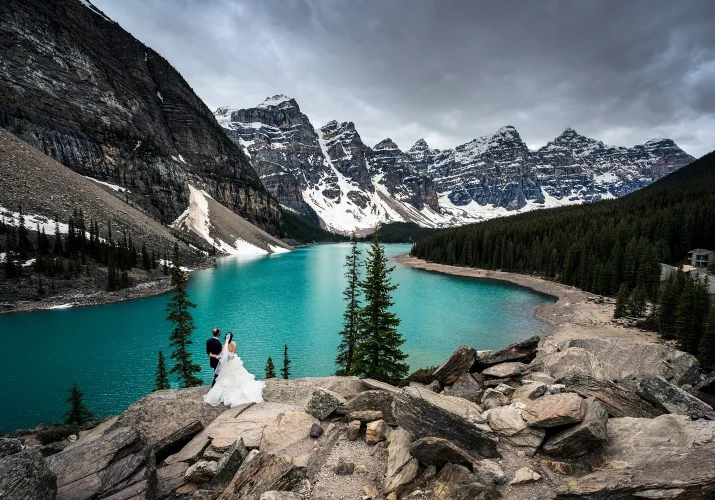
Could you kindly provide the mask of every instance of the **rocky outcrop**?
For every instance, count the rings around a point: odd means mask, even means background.
[[[475,360],[473,371],[481,371],[488,367],[498,364],[508,362],[515,362],[530,363],[536,356],[540,338],[539,336],[533,336],[523,341],[512,344],[501,350],[496,352],[480,356]]]
[[[35,450],[25,450],[9,453],[0,459],[0,497],[15,500],[54,500],[57,495],[57,479],[55,474],[51,471],[41,453]],[[11,451],[6,446],[5,451]]]
[[[441,365],[437,368],[433,374],[434,378],[444,385],[453,384],[462,375],[470,371],[476,360],[477,354],[474,348],[467,346],[461,346]]]
[[[475,403],[480,400],[484,392],[481,384],[471,373],[463,373],[453,384],[444,390],[444,394],[456,397],[459,397]]]
[[[693,419],[706,418],[711,420],[715,420],[715,412],[711,406],[678,387],[670,383],[664,377],[650,377],[636,383],[636,392],[640,396],[668,413],[686,415]]]
[[[169,62],[98,11],[74,0],[60,0],[51,4],[37,0],[14,0],[0,4],[0,44],[7,48],[2,52],[6,78],[0,82],[0,125],[58,161],[81,174],[126,188],[119,196],[147,212],[162,223],[170,223],[188,207],[188,183],[206,190],[212,197],[263,229],[276,234],[281,223],[280,206],[266,190],[244,154],[220,129],[210,111]]]
[[[270,454],[259,452],[256,456],[245,464],[236,474],[229,485],[219,496],[217,500],[259,500],[262,494],[269,491],[290,491],[298,485],[305,476],[305,469],[297,466],[284,458]]]
[[[393,415],[392,408],[392,403],[396,394],[391,392],[380,390],[369,390],[360,393],[351,398],[343,404],[337,409],[336,413],[341,414],[349,414],[354,412],[369,411],[381,411],[380,418],[390,425],[398,425]]]
[[[152,498],[156,495],[157,481],[156,463],[153,450],[148,440],[134,428],[121,426],[107,432],[103,436],[73,448],[63,451],[48,458],[47,462],[51,471],[57,476],[57,500],[80,500],[109,497],[115,495],[119,498]]]
[[[549,436],[543,444],[543,451],[548,454],[571,458],[581,456],[598,447],[606,440],[607,436],[608,413],[602,405],[593,398],[588,398],[583,403],[585,408],[583,420],[579,423],[562,430],[553,435]]]

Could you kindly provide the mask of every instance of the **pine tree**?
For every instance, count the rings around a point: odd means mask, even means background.
[[[156,371],[155,386],[155,391],[158,390],[170,389],[170,385],[167,372],[164,355],[161,349],[158,353],[158,362]]]
[[[192,343],[191,335],[195,327],[193,318],[189,310],[197,305],[189,300],[186,285],[188,278],[180,268],[178,244],[175,243],[171,272],[171,281],[174,288],[174,295],[167,305],[166,309],[168,313],[167,320],[174,325],[169,341],[169,346],[174,348],[170,357],[176,362],[169,372],[179,375],[181,387],[199,386],[203,383],[195,374],[201,371],[200,365],[193,363],[189,347]]]
[[[615,310],[614,313],[614,318],[618,318],[625,317],[628,312],[629,295],[628,288],[626,283],[621,283],[618,292]]]
[[[25,219],[23,214],[22,207],[19,207],[19,223],[17,231],[18,235],[18,240],[17,244],[19,257],[23,260],[27,258],[29,254],[33,249],[32,245],[29,239],[27,229],[25,226]]]
[[[646,293],[643,284],[638,284],[635,288],[629,302],[629,309],[630,315],[637,317],[641,316],[645,313],[646,307]]]
[[[142,265],[145,271],[149,272],[152,268],[152,266],[149,253],[148,252],[146,246],[146,244],[142,244]]]
[[[283,366],[281,369],[281,375],[283,379],[289,379],[290,375],[290,366],[291,362],[288,355],[288,348],[287,344],[284,344],[284,349]]]
[[[403,362],[407,357],[399,347],[405,342],[401,334],[397,331],[400,321],[395,314],[389,311],[392,305],[391,292],[398,288],[390,282],[390,274],[394,268],[388,268],[384,248],[379,242],[379,231],[374,231],[371,248],[367,251],[368,257],[366,263],[366,278],[361,283],[365,305],[359,310],[358,335],[351,374],[366,378],[372,378],[386,382],[394,383],[404,378],[408,372],[408,365]]]
[[[38,279],[38,286],[37,291],[38,295],[44,295],[45,293],[45,289],[43,285],[43,283],[42,276],[39,276]]]
[[[276,374],[275,367],[274,363],[271,357],[269,356],[266,363],[265,368],[265,379],[276,378]]]
[[[68,396],[66,400],[69,406],[68,410],[64,414],[64,423],[71,425],[82,425],[95,416],[86,407],[84,401],[84,396],[76,382],[72,386],[68,391]]]
[[[343,292],[343,296],[346,303],[346,309],[343,315],[343,329],[340,333],[342,339],[338,349],[338,354],[336,358],[336,364],[338,368],[335,375],[347,375],[351,373],[357,336],[358,315],[360,308],[360,283],[358,269],[360,262],[360,256],[361,252],[358,248],[357,243],[357,237],[354,232],[351,237],[351,249],[345,260],[345,276],[348,281],[347,287]]]
[[[679,292],[678,283],[675,276],[671,276],[667,282],[661,295],[657,310],[657,319],[658,329],[663,336],[667,339],[675,338],[675,318]],[[677,272],[682,274],[682,268]]]
[[[59,223],[56,222],[55,227],[54,239],[53,254],[59,257],[63,255],[63,250],[62,239],[59,227]]]

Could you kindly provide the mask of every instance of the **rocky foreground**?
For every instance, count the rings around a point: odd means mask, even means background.
[[[434,372],[428,386],[413,382],[402,389],[373,380],[344,377],[268,380],[264,402],[231,408],[206,406],[201,399],[207,388],[159,391],[143,398],[120,415],[50,444],[39,442],[43,430],[20,431],[0,440],[0,499],[182,499],[229,500],[436,499],[709,498],[715,494],[715,394],[715,375],[703,376],[695,357],[660,344],[621,345],[616,339],[542,340],[535,336],[496,353],[462,346]]]

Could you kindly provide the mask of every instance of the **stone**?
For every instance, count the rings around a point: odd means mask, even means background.
[[[551,395],[552,394],[558,394],[566,392],[568,392],[566,386],[563,384],[553,384],[549,386],[548,387],[546,393],[547,394]]]
[[[540,460],[540,464],[546,467],[554,472],[561,475],[570,475],[573,473],[573,469],[571,465],[567,463],[558,461],[546,460]]]
[[[324,432],[323,428],[319,425],[321,424],[313,423],[311,426],[309,433],[310,437],[315,438],[319,438]]]
[[[186,480],[195,483],[204,483],[210,481],[215,476],[217,469],[217,462],[201,460],[190,466],[185,473]]]
[[[242,438],[238,438],[232,446],[222,454],[217,463],[216,471],[212,481],[212,485],[225,487],[231,480],[249,454]]]
[[[22,450],[0,458],[0,498],[11,500],[55,500],[57,493],[57,478],[48,466],[44,457],[37,450]],[[8,450],[14,449],[14,445],[7,444]],[[5,442],[11,439],[4,439]]]
[[[155,391],[134,403],[124,412],[117,419],[114,427],[130,426],[139,431],[154,448],[157,457],[159,461],[172,454],[177,452],[197,434],[227,409],[222,406],[215,407],[205,404],[202,397],[208,392],[208,387],[194,387],[189,389]]]
[[[393,413],[399,425],[417,438],[432,436],[449,440],[462,448],[487,458],[499,456],[496,446],[498,440],[490,428],[483,423],[482,412],[481,408],[475,404],[463,399],[437,394],[427,390],[407,387],[395,399],[393,405]]]
[[[711,406],[715,407],[715,372],[712,372],[694,386],[690,391],[693,395],[705,402]]]
[[[370,484],[367,484],[362,487],[362,491],[365,496],[372,500],[376,499],[378,496],[378,492],[376,487]]]
[[[297,494],[293,492],[283,491],[277,491],[273,490],[273,491],[264,492],[260,497],[259,500],[301,500],[301,497]]]
[[[18,453],[24,449],[22,442],[18,439],[12,438],[0,438],[0,459],[13,454]]]
[[[533,336],[523,341],[512,344],[497,352],[478,356],[474,367],[479,371],[483,371],[484,368],[506,362],[515,362],[530,363],[536,357],[538,345],[540,340],[540,336]]]
[[[78,436],[75,434],[71,434],[73,435],[68,436],[68,438],[67,438],[70,443],[73,443],[77,441],[78,440]]]
[[[579,457],[600,446],[606,440],[607,436],[608,413],[601,403],[593,398],[587,398],[584,402],[584,419],[579,423],[562,430],[555,434],[549,436],[543,444],[543,453],[571,458]]]
[[[286,380],[275,378],[266,380],[266,386],[263,392],[263,398],[265,402],[284,404],[306,408],[313,396],[314,391],[320,388],[328,390],[339,395],[343,398],[349,398],[365,390],[366,386],[363,380],[353,376],[332,376],[328,377],[310,377]]]
[[[378,390],[367,390],[355,396],[339,407],[336,411],[336,413],[345,415],[353,412],[370,411],[379,411],[383,413],[381,417],[389,425],[396,425],[394,417],[392,413],[392,403],[396,394],[388,391]]]
[[[460,465],[450,463],[443,467],[433,485],[433,491],[436,497],[441,500],[454,500],[458,499],[481,500],[492,498],[491,490],[479,481],[477,477],[471,473],[468,469]]]
[[[117,427],[108,431],[102,436],[76,447],[65,450],[47,459],[48,466],[57,477],[57,500],[79,500],[124,495],[129,496],[143,494],[150,497],[155,495],[157,477],[154,452],[150,444],[139,431],[131,427]]]
[[[438,469],[443,467],[447,463],[452,463],[462,465],[471,469],[474,458],[471,454],[449,441],[445,439],[434,437],[425,437],[417,440],[410,445],[409,449],[409,453],[418,460],[420,464],[426,466],[435,465]]]
[[[346,403],[346,399],[339,394],[323,388],[315,389],[309,402],[306,406],[306,412],[319,420],[323,420],[331,414],[341,405]]]
[[[513,387],[509,385],[503,383],[499,383],[494,389],[500,392],[506,396],[510,396],[514,393],[516,389]]]
[[[545,396],[530,402],[525,407],[522,416],[526,420],[528,425],[533,427],[548,428],[580,423],[583,419],[585,410],[584,399],[574,393],[563,393],[554,395]]]
[[[218,500],[260,500],[261,495],[269,491],[289,491],[300,485],[305,476],[305,469],[296,466],[284,458],[267,453],[259,452],[251,460],[247,460],[234,477],[226,489],[219,495]]]
[[[425,386],[425,388],[432,391],[436,393],[439,393],[442,389],[442,387],[439,381],[435,380],[429,384]]]
[[[476,360],[476,350],[468,346],[461,346],[441,365],[437,368],[433,374],[434,378],[444,385],[449,385],[454,383],[461,375],[470,371]]]
[[[529,382],[517,388],[512,396],[512,401],[520,401],[526,403],[539,398],[545,394],[548,388],[545,384],[538,382]]]
[[[491,429],[499,436],[512,445],[523,449],[527,454],[532,455],[541,444],[546,432],[542,429],[528,426],[527,422],[523,419],[523,411],[524,405],[519,403],[512,403],[512,404],[487,411],[487,421]]]
[[[347,414],[347,419],[350,421],[357,420],[363,423],[367,423],[373,421],[382,420],[383,415],[381,411],[369,410],[363,411],[352,411]]]
[[[455,397],[459,397],[475,403],[479,401],[483,392],[483,389],[480,383],[476,381],[470,373],[461,374],[454,383],[443,391],[444,394]]]
[[[359,474],[363,475],[368,473],[369,471],[367,467],[365,465],[361,464],[357,464],[354,470],[354,474]]]
[[[522,375],[527,370],[527,365],[519,362],[507,362],[491,366],[481,372],[482,375],[494,378],[510,378]]]
[[[388,441],[387,453],[388,453],[386,474],[383,484],[383,493],[387,494],[393,492],[400,493],[403,488],[410,483],[417,477],[419,466],[418,461],[410,455],[410,444],[413,438],[411,434],[402,428],[397,428],[391,432]]]
[[[715,412],[711,406],[697,398],[675,385],[669,382],[663,377],[651,377],[638,381],[636,385],[636,393],[644,399],[668,413],[687,415],[692,419],[707,418],[711,420],[715,420]]]
[[[389,429],[384,420],[378,420],[376,421],[370,422],[366,425],[365,442],[369,445],[373,445],[377,443],[386,439],[389,432]]]
[[[333,468],[333,472],[338,475],[342,476],[354,474],[353,473],[355,469],[355,464],[352,462],[341,462]]]
[[[508,404],[508,397],[501,392],[496,390],[497,389],[487,388],[482,397],[481,401],[483,408],[487,410],[499,407]]]
[[[300,441],[310,440],[310,436],[311,426],[319,422],[314,417],[303,410],[293,410],[284,412],[278,415],[273,422],[267,424],[263,430],[260,446],[260,451],[267,453],[279,455],[283,455],[285,450]]]
[[[501,466],[496,461],[488,459],[485,459],[473,462],[472,466],[474,471],[483,483],[487,484],[492,483],[498,485],[502,485],[506,483],[506,476]]]
[[[183,486],[187,483],[185,475],[189,465],[184,462],[174,463],[157,469],[157,498],[161,499],[173,497],[175,491]]]
[[[400,389],[390,384],[380,381],[373,379],[367,378],[362,380],[363,385],[369,390],[380,390],[393,393],[394,394],[400,394]]]
[[[224,451],[220,451],[213,447],[214,446],[209,445],[203,452],[201,458],[211,461],[217,461],[217,462],[221,459],[225,452]]]
[[[420,479],[424,483],[431,481],[437,477],[437,468],[433,465],[431,465],[426,467]]]
[[[351,441],[355,441],[359,435],[362,424],[360,420],[353,420],[348,423],[346,430],[346,435],[347,439]]]
[[[568,390],[576,393],[585,398],[593,397],[601,402],[611,417],[623,417],[627,416],[639,418],[652,418],[665,413],[638,396],[635,392],[608,380],[597,380],[581,373],[573,373],[557,379],[557,382],[565,385]]]
[[[541,475],[529,468],[524,467],[517,470],[512,480],[509,484],[512,485],[516,485],[531,482],[535,482],[541,480]]]
[[[538,382],[548,386],[552,385],[555,381],[554,377],[545,372],[533,371],[524,377],[524,382],[529,381],[534,382]]]
[[[683,415],[668,414],[652,418],[611,418],[608,422],[608,437],[599,453],[601,461],[609,466],[577,478],[566,478],[557,493],[557,498],[708,498],[715,490],[715,422],[706,420],[693,421]]]

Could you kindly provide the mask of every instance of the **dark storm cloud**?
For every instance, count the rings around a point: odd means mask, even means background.
[[[434,147],[451,147],[512,124],[531,148],[539,147],[570,126],[585,135],[616,145],[632,145],[656,137],[671,137],[686,151],[698,157],[715,147],[715,1],[505,1],[499,2],[403,0],[379,1],[305,0],[301,1],[157,0],[94,0],[95,4],[138,38],[168,58],[212,109],[222,105],[250,107],[279,92],[294,97],[317,128],[330,120],[353,121],[367,145],[389,136],[404,150],[422,136]]]

